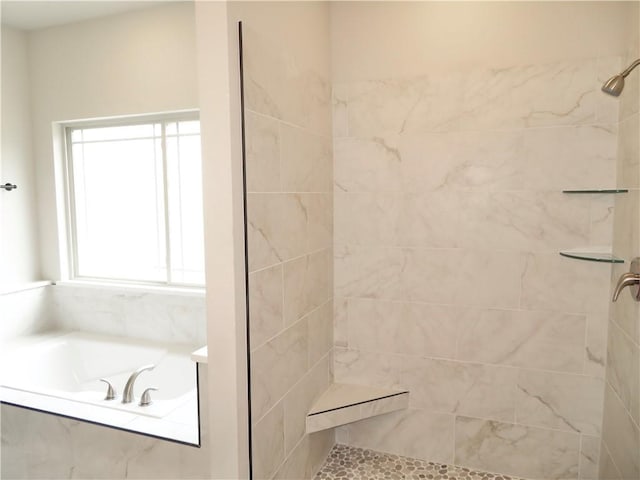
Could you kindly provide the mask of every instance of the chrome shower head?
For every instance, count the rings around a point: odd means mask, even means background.
[[[619,96],[624,88],[625,82],[623,75],[619,74],[612,77],[604,83],[601,89],[605,93],[606,93],[615,97]]]
[[[619,74],[612,77],[604,83],[601,89],[603,92],[618,98],[624,88],[625,82],[625,77],[636,67],[640,64],[640,59],[636,59],[629,67]]]

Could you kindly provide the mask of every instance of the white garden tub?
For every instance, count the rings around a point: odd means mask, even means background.
[[[196,365],[189,357],[194,348],[132,340],[117,337],[76,332],[55,332],[44,334],[27,336],[8,344],[4,344],[0,353],[0,385],[2,389],[2,401],[128,429],[127,425],[151,424],[153,432],[159,431],[157,422],[141,421],[138,416],[169,420],[169,424],[188,426],[193,418],[197,423],[197,388]],[[142,372],[135,382],[133,402],[126,404],[121,403],[124,387],[131,373],[143,366],[154,364],[154,370]],[[140,395],[151,386],[159,389],[151,393],[152,405],[139,406]],[[107,385],[100,378],[108,380],[116,390],[116,400],[106,400]],[[189,415],[189,405],[194,411]]]

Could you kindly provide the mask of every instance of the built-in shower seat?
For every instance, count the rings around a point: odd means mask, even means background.
[[[348,384],[335,383],[330,386],[316,402],[306,416],[306,432],[311,433],[331,428],[402,409],[407,409],[409,402],[409,391]]]

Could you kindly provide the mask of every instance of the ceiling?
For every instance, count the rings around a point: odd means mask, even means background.
[[[58,1],[54,0],[44,1],[18,0],[0,0],[0,18],[2,24],[23,30],[34,30],[106,16],[155,6],[161,3],[167,3],[167,0],[146,0],[138,1],[116,0],[107,1],[95,0]]]

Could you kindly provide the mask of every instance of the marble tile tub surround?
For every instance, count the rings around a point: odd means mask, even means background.
[[[205,296],[204,292],[172,290],[163,291],[159,290],[120,287],[67,284],[62,283],[49,287],[49,307],[54,327],[63,330],[76,330],[115,335],[154,341],[186,344],[201,346],[206,344],[206,329]]]
[[[36,479],[107,478],[172,479],[209,478],[209,466],[206,397],[207,366],[199,363],[200,393],[201,441],[201,448],[193,447],[57,416],[3,404],[1,408],[2,458],[0,476],[7,479]]]
[[[48,282],[41,282],[31,285],[0,294],[0,343],[6,342],[18,337],[42,331],[51,328],[52,319],[50,309],[49,295],[50,289]]]
[[[567,247],[612,244],[614,198],[605,195],[573,196],[562,194],[561,189],[601,188],[615,186],[619,106],[599,91],[601,82],[620,68],[620,58],[596,58],[552,64],[431,73],[418,77],[334,84],[334,157],[335,381],[410,390],[410,409],[337,428],[338,442],[428,460],[533,478],[596,478],[602,416],[609,294],[611,267],[607,265],[564,259],[556,252]]]
[[[331,133],[331,94],[328,72],[319,72],[307,66],[306,61],[274,46],[269,40],[243,24],[243,42],[245,85],[246,158],[251,358],[251,407],[253,427],[253,478],[282,478],[311,479],[335,442],[332,429],[306,435],[306,415],[313,404],[332,382],[333,312],[333,167]]]

